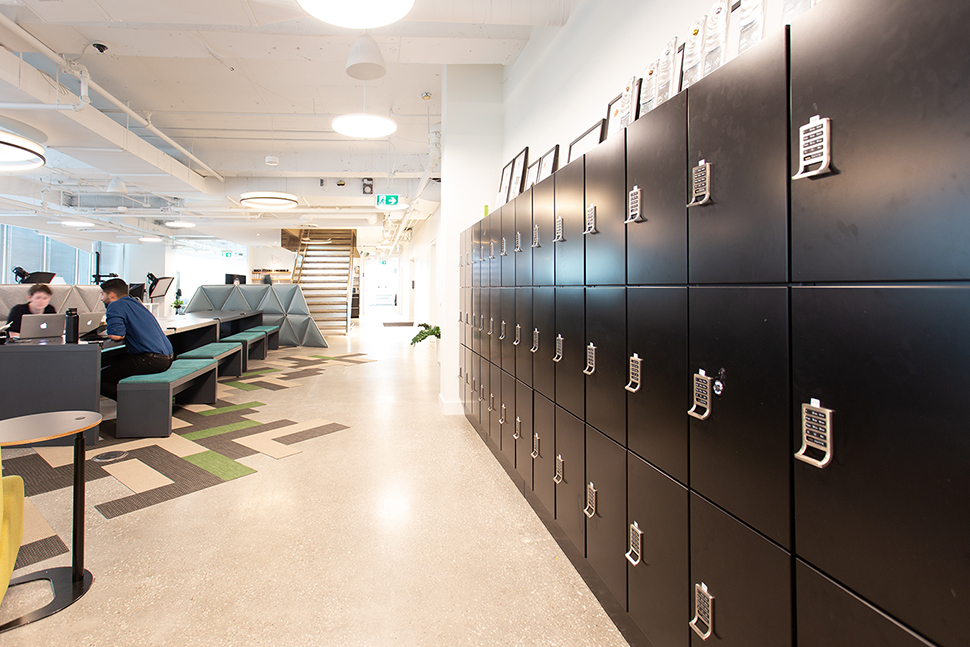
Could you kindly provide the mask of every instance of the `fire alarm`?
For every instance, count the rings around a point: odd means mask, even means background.
[[[372,178],[362,178],[362,191],[363,195],[372,195],[374,190]]]

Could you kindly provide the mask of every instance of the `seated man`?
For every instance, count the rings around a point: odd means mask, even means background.
[[[8,331],[9,336],[15,338],[20,336],[22,317],[26,314],[56,314],[56,309],[49,304],[53,293],[47,284],[35,284],[28,289],[28,302],[24,304],[17,304],[10,311],[7,320],[11,325]]]
[[[116,278],[103,282],[101,299],[106,305],[106,336],[113,340],[125,342],[128,353],[125,359],[102,370],[101,379],[101,395],[116,400],[118,381],[130,376],[163,372],[172,365],[173,348],[156,319],[142,303],[128,296],[128,287],[124,280]]]

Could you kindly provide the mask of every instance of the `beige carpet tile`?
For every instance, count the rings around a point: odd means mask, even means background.
[[[187,427],[191,426],[191,423],[184,421],[177,417],[173,416],[172,419],[172,429],[173,431]]]
[[[27,544],[42,540],[56,535],[56,533],[31,500],[27,498],[24,505],[24,533],[22,544]]]
[[[236,442],[275,459],[281,459],[301,452],[302,450],[291,447],[280,443],[270,437],[272,434],[277,434],[279,430],[249,436],[236,440]]]
[[[42,458],[52,467],[56,468],[68,465],[73,464],[74,450],[73,446],[62,446],[60,447],[39,447],[35,448],[36,453]]]
[[[105,465],[104,469],[134,492],[141,493],[175,483],[171,479],[158,472],[139,460],[133,459]]]

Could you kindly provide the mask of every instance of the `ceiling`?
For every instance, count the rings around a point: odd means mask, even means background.
[[[132,236],[147,231],[161,232],[172,242],[194,244],[215,238],[243,245],[262,245],[284,226],[357,227],[362,246],[378,246],[386,216],[375,209],[373,196],[363,194],[362,178],[373,178],[375,189],[420,199],[404,221],[428,217],[438,205],[436,143],[440,142],[442,64],[514,64],[535,28],[563,26],[577,0],[417,0],[411,14],[396,24],[368,31],[384,53],[387,75],[365,84],[346,75],[344,67],[352,45],[363,32],[331,26],[308,16],[294,0],[0,0],[0,13],[17,24],[0,24],[0,127],[47,141],[49,164],[38,172],[0,177],[0,221],[66,235],[132,242]],[[334,132],[329,124],[336,115],[363,111],[369,112],[393,117],[398,123],[397,133],[379,140],[352,140]],[[299,208],[275,213],[253,211],[237,204],[240,193],[253,190],[284,191],[300,196]],[[78,72],[86,68],[91,80],[90,105],[79,109],[35,109],[38,104],[80,104],[80,78],[53,60],[56,52]],[[196,223],[189,240],[159,224],[174,217]],[[102,232],[67,231],[57,220],[80,216]],[[128,185],[128,198],[106,194],[107,184],[117,176]],[[266,155],[280,158],[277,167],[265,164]],[[94,43],[108,46],[102,54]]]

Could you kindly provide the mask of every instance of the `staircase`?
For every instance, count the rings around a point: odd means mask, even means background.
[[[346,334],[351,329],[351,310],[352,270],[353,258],[356,253],[356,230],[301,229],[289,237],[297,252],[292,278],[292,282],[301,286],[311,317],[323,334]]]

